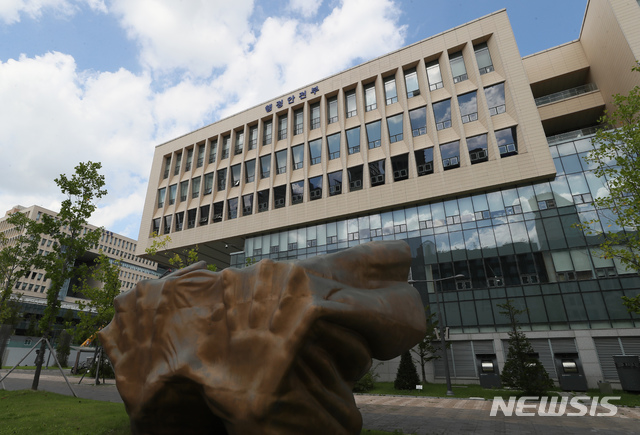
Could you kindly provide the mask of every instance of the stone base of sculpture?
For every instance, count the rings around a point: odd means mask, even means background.
[[[403,242],[371,242],[340,252],[304,260],[281,262],[264,260],[250,267],[212,272],[201,262],[180,270],[162,279],[144,281],[115,299],[115,318],[99,335],[115,369],[117,386],[131,420],[132,433],[139,434],[360,434],[363,420],[355,404],[352,386],[371,367],[371,357],[382,360],[394,358],[420,341],[425,333],[424,310],[418,292],[406,283],[411,259],[408,245]]]

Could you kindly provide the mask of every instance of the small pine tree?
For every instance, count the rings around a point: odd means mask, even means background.
[[[59,362],[62,367],[68,367],[68,359],[70,354],[70,350],[71,336],[66,330],[63,330],[58,339],[58,344],[56,350],[56,356]]]
[[[408,350],[402,354],[396,377],[394,384],[394,388],[397,390],[413,390],[420,382],[417,371],[410,353]]]
[[[504,309],[499,313],[509,317],[510,323],[512,329],[509,333],[509,345],[507,357],[501,375],[502,383],[506,386],[521,390],[525,396],[540,396],[545,395],[547,391],[553,387],[553,383],[544,367],[538,359],[534,357],[534,350],[526,335],[520,329],[517,318],[518,315],[523,313],[527,310],[519,310],[513,306],[513,301],[509,300],[504,304],[498,304],[497,307]]]

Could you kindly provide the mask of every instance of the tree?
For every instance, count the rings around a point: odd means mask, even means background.
[[[39,259],[38,250],[40,239],[36,223],[22,212],[16,211],[5,221],[12,226],[11,233],[18,234],[10,239],[0,232],[0,325],[5,323],[15,325],[19,319],[20,309],[19,300],[20,294],[14,294],[14,288],[20,277],[24,275],[37,265]]]
[[[75,262],[91,247],[97,245],[102,233],[102,228],[92,230],[87,228],[88,220],[97,208],[96,201],[106,195],[104,176],[98,172],[102,164],[89,161],[85,163],[79,163],[75,168],[75,172],[70,178],[63,174],[54,180],[66,197],[62,202],[60,211],[56,217],[43,214],[41,221],[38,225],[39,233],[46,235],[54,241],[52,252],[43,258],[43,267],[46,272],[46,279],[50,279],[50,286],[47,291],[47,304],[40,322],[39,327],[43,337],[49,340],[60,306],[59,295],[64,286],[74,277],[83,276],[87,271],[87,265],[76,266]],[[32,389],[37,390],[42,363],[42,358],[37,358],[36,367]],[[44,355],[45,345],[44,339],[41,345],[40,355]]]
[[[497,307],[504,309],[499,313],[508,316],[511,328],[508,343],[509,347],[506,361],[502,371],[501,378],[504,385],[522,391],[525,396],[539,396],[544,395],[547,391],[553,387],[553,383],[540,361],[535,357],[533,348],[527,337],[519,328],[517,316],[527,311],[518,309],[514,306],[512,300],[508,300],[505,304],[498,304]]]
[[[636,86],[626,95],[613,95],[613,103],[615,110],[611,113],[606,112],[598,121],[606,127],[597,132],[593,140],[595,149],[584,159],[595,167],[594,174],[606,181],[606,194],[595,196],[594,205],[607,222],[600,222],[608,231],[594,229],[593,225],[596,221],[585,222],[579,226],[588,233],[603,236],[604,240],[600,246],[604,258],[616,259],[629,269],[640,271],[640,115],[640,86]],[[625,298],[625,304],[629,310],[640,314],[640,295],[632,298]],[[640,61],[632,70],[640,74]]]
[[[426,378],[425,369],[426,364],[430,361],[440,358],[441,357],[437,353],[440,349],[440,344],[438,341],[438,322],[435,313],[432,313],[426,316],[426,334],[420,343],[410,351],[418,358],[418,363],[421,369],[422,384],[427,384]],[[424,309],[427,311],[428,307]]]
[[[71,335],[64,329],[58,338],[58,342],[56,350],[56,356],[59,362],[62,367],[68,367],[68,360],[70,353]]]
[[[173,252],[171,256],[168,252],[163,254],[168,257],[169,264],[177,269],[180,269],[186,267],[199,261],[198,256],[198,245],[186,251],[186,249],[179,253]],[[168,249],[168,245],[172,242],[170,236],[166,235],[164,238],[158,239],[159,235],[154,232],[151,236],[152,240],[151,246],[145,249],[145,253],[149,255],[156,255],[160,251]],[[207,269],[211,271],[217,271],[217,266],[214,264],[208,264]]]
[[[402,354],[396,377],[394,384],[394,388],[397,390],[413,390],[420,382],[415,365],[414,364],[410,352],[407,350]]]

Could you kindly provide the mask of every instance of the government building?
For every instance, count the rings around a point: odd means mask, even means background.
[[[568,367],[577,367],[593,389],[599,381],[620,382],[612,356],[640,354],[639,320],[622,306],[621,295],[635,296],[640,290],[640,277],[616,261],[602,258],[598,245],[603,239],[576,228],[574,224],[600,219],[594,230],[623,231],[593,207],[593,199],[606,193],[605,181],[596,177],[583,157],[593,149],[592,139],[604,110],[612,111],[612,94],[626,94],[640,82],[640,74],[630,71],[640,57],[640,4],[635,0],[589,0],[578,39],[522,58],[504,9],[298,89],[156,147],[136,252],[143,257],[156,236],[171,236],[166,250],[145,258],[166,264],[167,255],[198,247],[199,257],[222,268],[265,259],[302,259],[376,240],[406,240],[412,251],[411,278],[426,282],[464,274],[464,279],[439,281],[445,324],[450,334],[449,365],[454,383],[478,382],[483,359],[492,359],[500,369],[506,360],[508,321],[497,306],[509,299],[529,312],[519,320],[550,376],[558,382]],[[436,307],[433,283],[415,283],[426,306]],[[443,381],[444,365],[439,359],[430,371],[435,381]]]

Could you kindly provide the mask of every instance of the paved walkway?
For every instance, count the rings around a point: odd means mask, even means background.
[[[490,416],[492,401],[468,399],[398,396],[384,396],[357,394],[354,399],[364,418],[364,428],[390,431],[401,430],[406,434],[428,435],[471,434],[483,435],[504,434],[536,434],[545,435],[600,434],[613,435],[640,434],[640,408],[619,408],[616,416],[609,417],[585,416],[514,416],[506,417],[499,412],[494,418]],[[78,385],[79,378],[69,378],[72,386],[78,397],[113,402],[122,402],[113,380],[107,380],[105,384],[95,386],[92,379],[86,378]],[[59,371],[47,370],[41,375],[40,389],[66,395],[72,395]],[[30,389],[33,378],[33,370],[15,370],[4,382],[4,387],[9,390]],[[1,370],[0,379],[6,374],[8,370]],[[597,412],[608,412],[603,408],[599,408]],[[573,408],[568,407],[568,412],[576,412]]]

